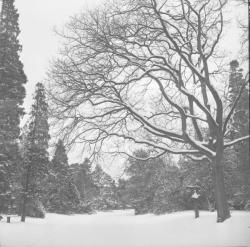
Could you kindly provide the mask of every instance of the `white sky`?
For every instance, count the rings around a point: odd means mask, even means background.
[[[55,55],[57,50],[59,47],[57,38],[53,30],[56,27],[62,27],[69,19],[73,15],[85,9],[91,9],[103,0],[72,0],[68,1],[64,0],[16,0],[16,6],[20,15],[19,19],[19,23],[21,31],[19,38],[20,42],[23,47],[23,50],[21,54],[21,58],[24,64],[24,69],[29,81],[26,86],[27,94],[25,105],[26,110],[28,111],[32,100],[32,93],[33,93],[35,84],[43,80],[51,58]]]
[[[20,42],[23,46],[23,50],[21,54],[21,58],[24,65],[24,69],[28,79],[28,82],[26,87],[27,95],[24,106],[28,112],[32,101],[32,95],[34,91],[34,87],[37,82],[43,81],[46,71],[49,66],[49,62],[52,57],[55,56],[59,46],[59,41],[53,31],[53,27],[62,27],[64,23],[68,21],[69,17],[80,12],[85,9],[91,9],[105,0],[72,0],[68,1],[64,0],[16,0],[16,6],[20,15],[19,22],[21,33],[19,37]],[[230,11],[237,8],[231,7],[227,19],[231,20],[230,24],[226,29],[226,34],[222,43],[222,47],[226,50],[230,59],[235,59],[240,46],[239,43],[239,30],[237,30],[237,19],[243,14],[247,14],[247,8],[243,11]],[[75,157],[71,156],[70,161],[75,161]]]

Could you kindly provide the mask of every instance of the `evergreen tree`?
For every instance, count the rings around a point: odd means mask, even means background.
[[[128,197],[128,193],[126,193],[126,186],[127,182],[124,178],[120,178],[118,181],[118,183],[116,189],[117,196],[118,202],[118,207],[122,209],[125,209],[130,207]]]
[[[162,159],[146,160],[145,161],[142,159],[146,159],[149,157],[149,153],[144,150],[137,150],[133,155],[139,159],[129,158],[128,160],[129,164],[125,172],[129,178],[126,184],[126,189],[128,194],[129,204],[134,207],[137,214],[152,212],[154,209],[154,200],[156,191],[160,189],[161,184],[164,180],[164,175],[163,177],[165,166]]]
[[[129,178],[127,182],[126,187],[128,195],[129,203],[134,208],[137,214],[146,213],[151,211],[155,190],[152,189],[152,180],[155,174],[154,173],[155,169],[149,169],[154,167],[150,167],[150,162],[148,161],[138,160],[141,159],[147,159],[149,155],[146,151],[142,150],[137,150],[133,155],[139,159],[128,158],[128,162],[129,164],[125,171],[126,174]]]
[[[233,60],[230,64],[229,91],[229,99],[232,107],[241,91],[241,96],[238,101],[235,108],[232,119],[230,127],[230,133],[229,138],[233,139],[241,136],[249,134],[249,82],[242,91],[242,87],[245,83],[245,79],[243,77],[243,70],[239,66],[238,60]],[[232,174],[236,177],[230,176],[231,180],[235,186],[231,191],[234,191],[234,195],[242,195],[237,197],[243,201],[250,200],[250,174],[249,151],[249,140],[246,140],[234,146],[228,153],[230,152],[230,159],[226,159],[226,167],[230,167],[232,171],[228,174]],[[235,165],[232,168],[232,162]],[[233,197],[232,201],[235,201],[235,198]],[[238,202],[235,203],[239,204]]]
[[[73,174],[76,186],[80,194],[81,200],[85,203],[87,204],[90,203],[97,194],[97,188],[94,183],[91,174],[91,164],[89,160],[89,159],[86,158],[82,164],[74,164],[70,166],[72,174]]]
[[[183,199],[183,183],[180,170],[172,161],[170,156],[164,158],[146,159],[149,157],[149,153],[144,150],[138,150],[133,154],[138,159],[130,158],[128,160],[129,164],[125,171],[128,178],[122,191],[122,196],[123,204],[134,207],[137,214],[148,213],[162,213],[184,209],[185,205]]]
[[[247,85],[242,92],[239,100],[236,106],[233,116],[230,132],[232,139],[238,137],[249,134],[249,85]],[[242,85],[246,82],[243,78],[242,69],[239,68],[239,64],[237,60],[233,60],[230,64],[229,90],[229,98],[231,102],[231,106],[233,105],[236,99],[240,92]],[[249,139],[235,146],[236,151],[238,152],[238,156],[239,160],[243,166],[249,166]]]
[[[115,209],[117,206],[117,199],[115,191],[116,191],[115,184],[114,180],[111,177],[111,176],[106,173],[98,163],[95,168],[94,172],[92,174],[92,178],[95,185],[98,189],[99,194],[97,198],[92,202],[93,204],[93,208],[96,209],[100,210],[107,209]]]
[[[18,14],[16,9],[14,6],[14,0],[2,0],[2,3],[0,15],[0,182],[0,211],[4,211],[8,208],[12,211],[10,207],[13,202],[18,187],[17,178],[19,166],[18,140],[20,132],[19,126],[20,122],[20,117],[24,114],[22,106],[25,95],[25,90],[24,85],[26,82],[26,77],[23,70],[23,66],[20,60],[19,55],[21,48],[18,39],[19,32],[20,32],[18,24]]]
[[[37,82],[34,100],[31,111],[30,116],[27,133],[23,133],[23,138],[24,152],[23,156],[24,164],[24,172],[23,185],[24,189],[22,211],[22,221],[25,221],[25,216],[30,213],[26,209],[27,203],[30,204],[37,203],[37,201],[42,201],[43,193],[43,183],[47,173],[48,173],[48,164],[49,160],[48,149],[49,134],[48,115],[48,106],[46,102],[45,91],[43,84]]]
[[[49,188],[48,199],[46,204],[49,211],[59,213],[69,213],[77,211],[80,203],[80,196],[78,191],[75,185],[73,177],[70,171],[70,168],[68,164],[68,160],[65,148],[62,140],[59,140],[56,146],[55,153],[50,165]]]

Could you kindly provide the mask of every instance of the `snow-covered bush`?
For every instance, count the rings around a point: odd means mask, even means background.
[[[77,209],[77,213],[84,214],[90,214],[94,212],[90,203],[87,203],[81,202],[78,207]]]

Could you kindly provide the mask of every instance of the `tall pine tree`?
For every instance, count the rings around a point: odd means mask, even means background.
[[[24,174],[23,183],[24,191],[23,195],[22,214],[22,221],[25,221],[25,217],[29,212],[26,207],[30,204],[34,207],[34,203],[37,203],[37,201],[42,201],[43,193],[44,188],[43,183],[48,173],[48,165],[49,161],[48,148],[49,135],[48,114],[48,106],[46,102],[45,91],[43,84],[37,82],[34,101],[30,115],[30,121],[28,125],[28,133],[24,133],[23,143],[24,147],[23,149],[24,151],[23,157],[24,163]]]
[[[20,122],[20,117],[24,114],[22,106],[25,95],[25,90],[24,85],[26,82],[26,77],[23,70],[23,65],[19,58],[19,54],[21,50],[21,47],[18,40],[18,36],[20,32],[18,24],[18,14],[16,9],[14,6],[14,0],[2,0],[2,3],[0,15],[0,182],[0,211],[6,211],[8,207],[12,211],[10,207],[13,203],[18,186],[17,185],[17,176],[19,168],[19,163],[18,140],[20,132],[19,126]]]
[[[230,134],[229,138],[233,139],[239,137],[249,134],[249,83],[246,84],[246,79],[243,78],[243,70],[241,69],[237,60],[233,60],[230,64],[229,90],[229,98],[231,102],[231,107],[237,102],[233,115],[230,127]],[[235,145],[231,152],[231,156],[234,154],[235,157],[230,159],[231,163],[235,163],[235,168],[232,170],[235,176],[233,184],[238,187],[237,192],[238,196],[238,201],[243,201],[250,200],[250,174],[249,151],[249,139]],[[238,98],[238,94],[242,94],[240,98]],[[239,202],[235,204],[245,204],[241,202]],[[244,88],[244,83],[246,85]],[[238,181],[235,180],[238,179]]]
[[[232,139],[238,137],[246,135],[249,133],[249,83],[242,91],[234,112],[231,125],[230,133]],[[237,97],[238,96],[245,81],[243,78],[242,69],[239,68],[239,64],[237,60],[233,60],[230,64],[229,90],[230,94],[231,106],[233,105]],[[234,148],[238,151],[238,156],[239,160],[243,166],[249,166],[249,140],[246,140],[238,145]]]

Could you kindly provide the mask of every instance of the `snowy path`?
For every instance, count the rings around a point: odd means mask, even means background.
[[[5,222],[0,222],[0,247],[162,247],[187,246],[193,247],[246,246],[250,246],[250,212],[232,212],[232,218],[221,224],[216,223],[216,217],[215,213],[205,212],[201,212],[201,217],[195,220],[193,217],[193,212],[184,212],[158,216],[148,215],[134,216],[131,209],[126,211],[115,211],[107,213],[100,213],[93,215],[77,215],[71,216],[52,214],[47,214],[45,219],[38,219],[28,218],[26,223],[19,222],[21,218],[16,218],[10,225]]]

